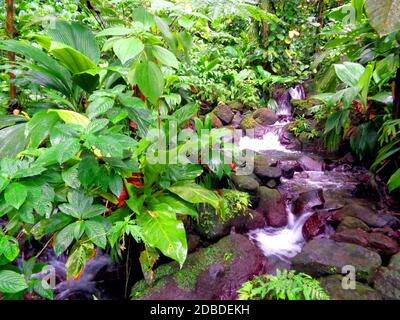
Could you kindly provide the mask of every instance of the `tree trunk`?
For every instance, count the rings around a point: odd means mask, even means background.
[[[16,33],[14,22],[14,1],[12,0],[7,0],[6,3],[6,23],[5,30],[7,34],[10,38],[14,38]],[[15,84],[13,82],[14,78],[15,80],[15,76],[13,73],[9,73],[10,81],[9,91],[10,95],[10,105],[11,105],[15,104],[17,96]],[[12,64],[15,60],[15,53],[13,52],[8,52],[7,55],[9,60]]]
[[[262,24],[262,28],[261,32],[262,32],[261,38],[263,46],[265,45],[268,40],[269,32],[269,25],[267,21],[263,21]],[[269,11],[270,9],[270,5],[269,0],[261,0],[260,3],[260,7],[262,10]]]
[[[394,83],[393,94],[394,99],[393,112],[393,119],[400,119],[400,66],[397,70],[396,78]]]

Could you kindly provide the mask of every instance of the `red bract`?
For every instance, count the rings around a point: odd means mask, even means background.
[[[138,128],[137,124],[135,122],[131,121],[130,123],[130,127],[135,130],[139,129]]]
[[[235,170],[236,168],[236,164],[235,163],[231,163],[229,166],[231,170]]]
[[[144,186],[144,184],[142,180],[143,176],[143,174],[141,173],[132,173],[132,177],[127,179],[127,182],[130,184],[132,184],[139,188]]]
[[[121,193],[118,198],[118,207],[122,207],[125,203],[125,201],[127,198],[127,193],[125,188],[124,187]]]

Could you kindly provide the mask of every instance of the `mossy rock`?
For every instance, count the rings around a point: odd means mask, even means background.
[[[240,124],[240,128],[243,130],[249,130],[254,129],[256,128],[258,124],[256,120],[250,115],[244,117]]]
[[[326,290],[331,300],[382,300],[381,294],[369,286],[358,282],[355,283],[355,290],[350,289],[348,290],[344,289],[342,285],[344,275],[333,275],[325,277],[319,279],[322,288]]]
[[[253,117],[256,121],[259,124],[263,126],[273,125],[275,123],[279,120],[279,117],[271,110],[267,108],[261,108],[254,112]]]
[[[224,238],[217,243],[206,248],[189,255],[183,267],[180,270],[178,263],[174,262],[161,266],[155,270],[155,279],[152,286],[149,288],[143,280],[136,283],[132,289],[132,299],[155,300],[191,300],[195,299],[204,300],[235,299],[237,295],[236,291],[240,288],[242,284],[255,276],[265,272],[266,264],[266,260],[261,252],[247,237],[237,234],[233,234]]]
[[[245,107],[243,103],[239,102],[231,102],[233,103],[229,103],[229,106],[232,110],[237,111],[243,111]]]
[[[321,104],[321,101],[319,100],[314,99],[300,100],[296,99],[292,99],[290,102],[293,107],[295,116],[296,115],[302,115],[307,116],[305,115],[310,115],[310,109],[316,106]]]

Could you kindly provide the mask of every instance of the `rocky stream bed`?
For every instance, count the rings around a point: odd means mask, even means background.
[[[319,151],[319,145],[307,143],[293,137],[287,129],[291,112],[286,95],[279,112],[275,113],[265,108],[245,115],[239,106],[223,106],[216,109],[213,123],[215,127],[228,127],[256,130],[256,139],[243,138],[239,147],[256,151],[254,173],[247,176],[232,175],[232,181],[237,189],[251,194],[252,207],[244,214],[223,222],[216,219],[209,228],[205,229],[192,221],[185,221],[188,236],[189,254],[182,270],[176,262],[165,263],[155,270],[155,280],[150,288],[144,280],[136,281],[131,292],[132,299],[163,299],[171,300],[194,299],[236,299],[238,290],[244,282],[258,275],[276,272],[276,268],[289,268],[317,277],[332,299],[400,299],[400,213],[389,210],[375,186],[367,169],[358,166],[351,155],[333,156]],[[56,290],[58,299],[92,298],[113,299],[123,296],[123,290],[127,289],[124,279],[123,265],[113,265],[108,257],[99,253],[97,257],[89,263],[81,279],[67,282],[61,278]],[[344,272],[349,267],[354,268],[356,281],[355,289],[347,290],[342,287]],[[59,266],[62,275],[62,262],[47,258],[48,262]],[[117,294],[109,289],[114,288]]]

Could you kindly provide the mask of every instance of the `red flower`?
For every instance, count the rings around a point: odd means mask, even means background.
[[[122,207],[125,203],[125,201],[127,198],[127,193],[125,188],[124,187],[121,193],[118,198],[118,207]]]
[[[130,123],[130,127],[135,130],[139,129],[138,128],[137,124],[135,122],[131,121]]]
[[[236,168],[236,164],[235,163],[231,163],[229,166],[231,170],[235,170]]]
[[[132,177],[127,179],[127,182],[130,184],[132,184],[139,188],[144,186],[144,184],[142,180],[143,176],[143,174],[141,173],[132,173]]]

